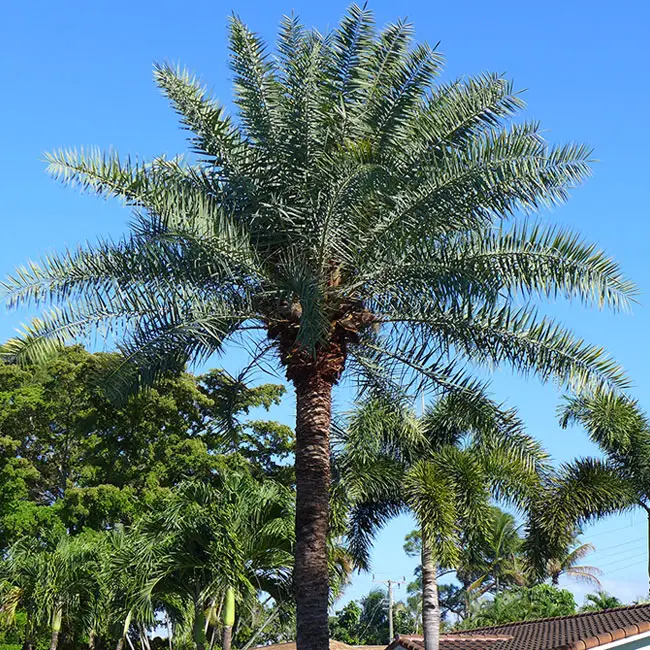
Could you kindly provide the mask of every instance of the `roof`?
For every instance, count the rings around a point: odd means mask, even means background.
[[[330,650],[385,650],[385,645],[367,645],[353,646],[334,640],[330,640]],[[285,642],[287,643],[282,643],[264,646],[259,646],[252,650],[296,650],[296,642]]]
[[[549,618],[460,631],[441,635],[440,642],[441,650],[588,650],[615,641],[635,636],[650,631],[650,604],[641,604],[569,616]],[[424,650],[422,637],[413,635],[398,635],[387,649],[393,650],[399,646],[408,650]]]

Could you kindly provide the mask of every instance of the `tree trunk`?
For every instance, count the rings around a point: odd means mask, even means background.
[[[204,627],[205,623],[205,616],[204,611],[200,603],[195,603],[193,634],[194,643],[195,643],[196,650],[205,650],[206,636]]]
[[[232,640],[232,633],[233,629],[232,626],[225,626],[223,630],[222,637],[222,646],[223,650],[231,650]]]
[[[116,645],[116,649],[114,650],[123,650],[124,644],[124,636],[121,636]]]
[[[431,547],[423,530],[422,532],[421,554],[422,570],[422,611],[424,644],[425,650],[439,650],[440,640],[440,614],[436,570]]]
[[[235,595],[233,587],[228,587],[225,596],[225,603],[223,607],[223,622],[222,645],[222,650],[231,650],[233,631],[233,626],[235,622]]]
[[[57,604],[52,620],[52,626],[50,646],[50,650],[57,650],[61,627],[62,621],[62,604]]]
[[[296,392],[296,441],[295,464],[297,494],[295,527],[296,537],[294,579],[294,587],[297,609],[297,650],[329,650],[328,607],[329,585],[327,537],[329,524],[330,455],[329,438],[331,419],[331,397],[334,380],[324,377],[318,367],[319,363],[315,363],[293,379]]]
[[[94,630],[91,630],[89,634],[88,645],[88,650],[95,650],[96,644],[96,635]]]
[[[650,588],[650,508],[644,505],[645,510],[646,508],[648,527],[648,569],[647,567],[648,573],[648,578],[649,590]]]

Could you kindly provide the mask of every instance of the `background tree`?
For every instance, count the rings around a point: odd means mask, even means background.
[[[230,23],[230,45],[236,115],[230,118],[189,72],[164,65],[155,67],[155,79],[180,116],[199,162],[160,158],[144,164],[114,154],[65,150],[48,156],[53,176],[99,195],[120,197],[134,212],[133,232],[116,243],[106,241],[70,251],[18,270],[3,286],[9,306],[54,304],[61,307],[47,312],[5,349],[22,362],[40,358],[62,342],[98,331],[114,333],[127,361],[116,368],[110,385],[123,390],[152,381],[163,372],[223,350],[226,342],[247,335],[258,363],[266,352],[272,352],[296,390],[296,471],[297,491],[295,583],[299,649],[327,650],[329,436],[332,389],[347,367],[366,385],[386,385],[395,376],[406,385],[415,378],[430,390],[469,390],[475,387],[461,369],[466,360],[490,365],[504,363],[575,388],[626,385],[619,369],[599,348],[588,345],[555,322],[538,316],[539,297],[565,296],[591,305],[625,307],[634,290],[614,262],[570,232],[523,222],[512,224],[514,214],[563,201],[589,172],[589,149],[581,145],[549,146],[535,122],[507,124],[524,103],[509,82],[495,74],[435,85],[443,57],[424,43],[412,47],[413,26],[401,20],[377,33],[371,13],[354,4],[331,35],[305,29],[295,17],[283,19],[275,54],[235,16]]]
[[[350,601],[330,619],[331,638],[352,645],[384,645],[389,636],[388,609],[388,600],[387,591],[380,589],[373,589],[359,601]],[[396,634],[412,634],[415,628],[416,620],[411,611],[403,601],[398,600],[394,602],[394,630]]]
[[[508,500],[519,508],[526,508],[547,469],[547,457],[538,444],[525,433],[514,412],[504,412],[487,399],[480,404],[451,395],[441,399],[418,420],[409,408],[375,398],[367,401],[351,414],[340,435],[338,459],[352,503],[350,531],[351,547],[362,563],[366,562],[373,535],[386,520],[401,511],[410,510],[420,525],[423,631],[426,650],[436,650],[439,642],[440,613],[437,583],[438,573],[459,569],[462,557],[463,535],[471,531],[484,536],[490,527],[490,506],[492,498]]]
[[[560,589],[548,584],[540,584],[532,587],[517,587],[500,593],[491,600],[483,600],[475,611],[461,623],[460,629],[468,629],[502,624],[558,616],[568,616],[576,613],[576,604],[571,591]]]
[[[575,546],[561,556],[549,558],[547,562],[547,571],[551,579],[553,585],[557,586],[559,583],[559,577],[562,575],[575,580],[588,583],[596,587],[600,587],[599,577],[603,572],[595,566],[584,565],[580,564],[584,558],[596,549],[591,543],[583,543]]]
[[[586,595],[584,604],[580,609],[581,612],[599,611],[612,608],[623,606],[623,602],[616,597],[603,591],[600,591],[595,594],[591,593]]]
[[[234,451],[254,461],[258,472],[292,485],[294,478],[288,458],[293,449],[292,429],[271,421],[253,420],[246,416],[252,408],[269,408],[278,402],[284,391],[283,386],[266,384],[254,388],[218,369],[199,377],[186,373],[160,380],[157,386],[118,406],[108,400],[95,385],[106,364],[119,361],[119,355],[92,354],[77,346],[65,349],[40,366],[22,367],[0,362],[0,549],[26,535],[56,539],[66,531],[75,534],[86,528],[97,530],[132,521],[142,510],[152,507],[171,486],[192,478],[208,479],[217,466],[217,455]]]
[[[591,440],[597,444],[605,456],[605,460],[587,459],[579,463],[577,470],[598,472],[613,483],[618,480],[624,482],[623,489],[627,489],[627,498],[612,499],[609,510],[614,512],[633,507],[640,507],[646,512],[650,531],[650,422],[636,401],[625,397],[597,394],[593,396],[586,396],[570,398],[561,412],[561,422],[565,427],[572,423],[581,424],[587,432]],[[648,557],[648,577],[650,581],[650,547]]]

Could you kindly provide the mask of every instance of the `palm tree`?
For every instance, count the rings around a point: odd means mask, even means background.
[[[585,600],[585,604],[581,607],[581,611],[585,612],[592,611],[600,611],[623,606],[623,602],[618,599],[618,598],[603,591],[599,591],[598,593],[594,594],[591,593],[586,595]]]
[[[524,540],[519,533],[521,527],[517,525],[514,516],[495,506],[491,508],[491,515],[488,527],[475,543],[467,545],[466,550],[467,557],[457,574],[461,580],[468,578],[472,581],[468,586],[468,595],[479,596],[489,592],[499,593],[502,587],[510,585],[524,586],[528,582],[527,567],[524,556]]]
[[[249,597],[257,598],[259,590],[268,593],[279,603],[290,597],[290,574],[293,544],[293,507],[291,491],[276,483],[268,481],[260,483],[248,473],[231,469],[216,477],[214,486],[194,482],[182,484],[173,491],[163,508],[140,521],[131,533],[133,541],[115,563],[115,570],[127,571],[138,576],[137,589],[133,591],[129,622],[135,617],[147,624],[154,624],[157,610],[174,611],[182,618],[189,616],[193,642],[197,650],[206,648],[206,632],[211,622],[214,626],[222,612],[222,648],[231,642],[236,602]]]
[[[603,573],[600,569],[594,566],[584,565],[579,564],[584,558],[596,549],[590,542],[577,545],[560,556],[551,558],[547,562],[547,572],[551,579],[553,585],[558,586],[560,575],[565,575],[569,578],[582,582],[588,583],[599,588],[601,587],[599,576]]]
[[[87,628],[93,601],[99,589],[97,546],[92,536],[70,537],[64,533],[55,544],[45,545],[30,539],[19,540],[9,550],[0,567],[1,585],[0,606],[6,615],[13,615],[20,606],[27,614],[24,648],[31,648],[35,640],[34,635],[38,627],[47,626],[50,631],[50,650],[57,650],[61,630],[64,619],[73,620]]]
[[[600,474],[603,482],[619,483],[618,490],[622,493],[603,509],[603,515],[639,506],[645,511],[650,531],[650,422],[636,401],[626,397],[601,394],[569,398],[561,413],[561,424],[566,427],[571,423],[577,423],[583,425],[592,441],[597,444],[605,455],[605,459],[585,459],[577,466],[577,471],[589,471]],[[650,582],[650,545],[648,555],[648,578]]]
[[[420,526],[423,631],[426,650],[439,650],[440,615],[436,572],[460,567],[464,533],[486,534],[491,525],[491,498],[507,499],[524,509],[548,468],[546,455],[535,441],[524,433],[521,424],[512,411],[503,412],[493,403],[486,400],[480,405],[451,395],[441,399],[418,420],[406,406],[401,408],[377,398],[368,400],[350,416],[347,428],[340,433],[338,459],[352,502],[350,545],[362,564],[366,562],[373,535],[387,519],[404,510],[412,511]]]
[[[612,389],[626,384],[620,369],[604,353],[538,313],[538,298],[560,295],[591,305],[625,308],[635,290],[611,259],[570,232],[525,222],[509,225],[514,214],[561,202],[589,174],[589,149],[581,145],[551,146],[544,141],[537,122],[509,123],[524,104],[509,82],[496,74],[436,85],[443,57],[426,44],[411,46],[413,26],[400,20],[377,33],[371,12],[353,5],[334,32],[324,35],[304,28],[295,17],[283,19],[275,54],[235,16],[229,26],[236,115],[230,117],[189,72],[164,64],[155,66],[155,80],[179,114],[197,160],[157,158],[146,164],[108,152],[63,150],[49,156],[49,171],[58,179],[103,197],[119,197],[133,212],[133,232],[116,243],[105,241],[52,256],[19,270],[3,284],[9,307],[31,304],[54,306],[5,347],[19,362],[38,359],[63,342],[109,331],[126,357],[106,382],[119,392],[153,381],[164,372],[224,351],[228,342],[252,344],[256,364],[272,353],[296,392],[296,553],[294,579],[297,604],[298,648],[327,649],[329,438],[332,390],[347,368],[366,386],[409,386],[470,392],[477,387],[463,372],[464,361],[503,364],[575,387],[602,385]]]

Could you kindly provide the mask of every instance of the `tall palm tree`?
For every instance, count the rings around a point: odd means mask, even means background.
[[[583,543],[575,546],[560,556],[551,558],[547,562],[547,572],[551,579],[553,585],[558,585],[560,576],[563,575],[578,581],[587,583],[597,587],[601,586],[599,576],[603,573],[600,569],[594,566],[584,565],[580,564],[584,558],[596,549],[591,543]]]
[[[492,365],[505,363],[566,385],[621,387],[626,381],[612,360],[551,320],[538,316],[538,298],[560,295],[591,305],[625,308],[635,290],[611,259],[570,232],[526,222],[512,223],[514,214],[561,202],[589,174],[589,149],[583,145],[547,145],[536,122],[509,123],[524,104],[510,82],[496,74],[436,85],[443,57],[426,44],[412,46],[413,26],[401,20],[377,33],[371,12],[353,4],[336,30],[325,35],[304,28],[295,17],[283,19],[275,53],[235,16],[230,22],[230,47],[236,114],[230,117],[189,72],[164,64],[155,66],[155,80],[174,107],[189,135],[194,158],[156,158],[147,164],[109,152],[63,150],[49,155],[49,171],[58,179],[100,196],[120,198],[133,212],[132,233],[117,242],[104,241],[47,258],[18,270],[3,286],[10,307],[31,304],[54,306],[5,349],[18,360],[36,360],[64,341],[109,331],[127,359],[111,376],[111,385],[122,390],[155,380],[163,372],[223,351],[228,341],[251,343],[255,363],[271,352],[296,392],[296,472],[297,490],[295,584],[298,648],[325,650],[328,643],[328,575],[327,546],[331,391],[347,368],[366,386],[421,382],[423,388],[468,391],[476,387],[461,370],[466,360]]]
[[[418,420],[406,406],[401,408],[376,398],[366,401],[350,418],[347,428],[341,431],[337,458],[352,501],[350,545],[362,563],[366,561],[374,533],[389,518],[402,511],[411,510],[420,526],[423,631],[426,650],[439,650],[440,617],[437,582],[437,571],[457,569],[460,565],[463,534],[469,531],[486,536],[492,522],[491,498],[505,499],[524,509],[530,501],[548,468],[546,455],[536,442],[524,433],[522,426],[512,411],[502,413],[495,404],[486,400],[479,406],[452,395],[441,399]]]

